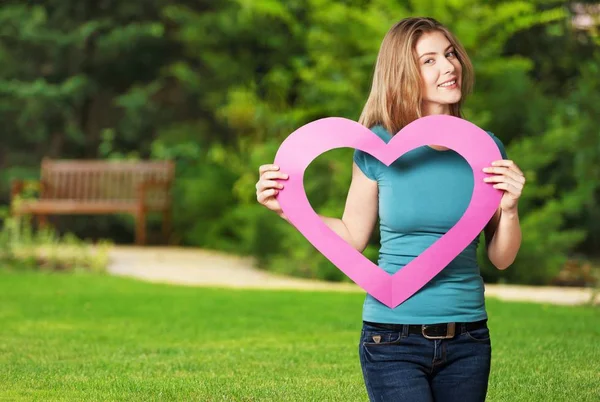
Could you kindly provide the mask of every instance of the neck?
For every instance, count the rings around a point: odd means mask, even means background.
[[[451,115],[451,110],[450,105],[434,104],[424,104],[423,107],[423,117],[431,115]],[[449,148],[443,146],[433,145],[427,145],[432,149],[439,151],[447,151]]]
[[[439,104],[424,104],[422,108],[423,116],[436,115],[450,115],[451,113],[451,109],[450,105],[444,104],[445,105]]]

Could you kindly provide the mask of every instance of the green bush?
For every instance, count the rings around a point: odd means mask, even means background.
[[[82,270],[96,272],[105,272],[108,262],[108,250],[110,243],[103,241],[93,246],[79,239],[71,234],[59,235],[50,227],[35,229],[30,217],[10,217],[5,207],[0,213],[2,220],[2,225],[0,229],[0,262],[5,266],[15,269],[35,270],[68,271]]]
[[[503,139],[509,154],[525,171],[528,183],[520,203],[524,244],[513,267],[501,272],[491,268],[480,253],[485,280],[547,284],[575,251],[592,257],[599,245],[600,141],[597,130],[600,107],[600,42],[597,29],[577,28],[573,17],[583,6],[572,7],[569,2],[456,0],[451,2],[390,1],[304,2],[299,0],[258,2],[227,1],[194,3],[176,0],[149,4],[116,2],[112,6],[73,13],[79,2],[66,0],[50,6],[39,4],[33,7],[11,0],[0,12],[0,113],[2,136],[0,187],[6,204],[11,177],[37,177],[41,158],[151,158],[176,160],[177,174],[173,197],[175,243],[256,256],[261,267],[300,276],[340,280],[346,278],[288,225],[256,203],[254,185],[259,164],[271,162],[282,140],[302,124],[327,116],[339,116],[357,120],[369,90],[377,51],[387,29],[400,18],[427,14],[446,24],[460,39],[471,56],[477,74],[475,91],[465,105],[465,118]],[[350,179],[351,149],[325,154],[308,167],[305,185],[311,205],[322,215],[341,217]],[[132,230],[131,217],[108,217],[93,227],[75,222],[68,226],[74,232],[128,241]],[[376,233],[364,254],[373,261],[377,259],[378,237]],[[5,233],[14,224],[5,221]]]

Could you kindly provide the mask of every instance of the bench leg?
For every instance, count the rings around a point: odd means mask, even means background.
[[[37,222],[40,229],[43,229],[48,227],[48,219],[46,215],[36,215]]]
[[[146,219],[145,212],[141,211],[143,212],[138,212],[135,216],[136,224],[135,237],[135,241],[136,245],[144,245],[146,242]]]
[[[163,220],[162,224],[163,236],[164,240],[167,244],[169,243],[172,226],[172,214],[170,209],[166,209],[163,213]]]

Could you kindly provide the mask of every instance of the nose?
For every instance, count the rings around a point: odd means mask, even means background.
[[[444,58],[443,57],[444,62],[445,63],[441,65],[441,68],[444,74],[449,74],[454,73],[455,69],[455,66],[448,59]]]

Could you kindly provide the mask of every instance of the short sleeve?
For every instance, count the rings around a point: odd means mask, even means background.
[[[496,136],[491,132],[486,132],[490,135],[495,142],[498,147],[503,159],[508,159],[508,158],[505,147],[502,141]]]
[[[378,176],[378,170],[381,164],[381,162],[371,155],[363,151],[356,149],[353,156],[353,160],[364,174],[371,180],[377,180]],[[387,143],[391,138],[391,136],[384,127],[378,125],[371,128],[371,131],[378,135],[382,139]]]
[[[373,169],[372,156],[361,150],[355,149],[354,153],[353,160],[364,174],[371,180],[376,180],[376,175]]]

